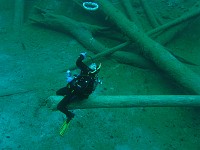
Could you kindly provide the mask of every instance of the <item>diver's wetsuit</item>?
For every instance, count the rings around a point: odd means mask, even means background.
[[[76,77],[69,83],[68,83],[66,87],[60,89],[55,93],[58,95],[66,96],[58,103],[57,108],[58,110],[62,112],[67,116],[67,120],[70,121],[74,116],[74,114],[67,109],[67,105],[68,105],[73,101],[80,101],[87,98],[94,90],[95,86],[95,80],[93,80],[91,79],[95,79],[97,72],[93,73],[89,73],[92,71],[87,65],[82,62],[84,58],[84,56],[82,55],[80,55],[77,60],[76,63],[77,67],[81,70],[80,74]],[[79,81],[78,85],[85,86],[85,85],[87,86],[83,88],[79,88],[76,83]],[[87,84],[87,80],[90,79],[93,81],[89,84]]]

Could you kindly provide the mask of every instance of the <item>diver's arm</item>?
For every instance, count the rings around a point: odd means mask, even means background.
[[[81,53],[76,62],[77,67],[82,70],[87,70],[88,68],[88,66],[87,65],[83,63],[83,61],[85,57],[85,55],[84,57]]]

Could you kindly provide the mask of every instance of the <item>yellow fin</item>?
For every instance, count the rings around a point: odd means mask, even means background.
[[[67,130],[69,126],[70,122],[67,123],[65,120],[61,127],[59,133],[62,137]]]

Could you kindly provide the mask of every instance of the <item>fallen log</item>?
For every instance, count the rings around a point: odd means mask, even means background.
[[[123,95],[115,96],[97,96],[91,95],[88,99],[77,102],[72,103],[67,107],[70,109],[81,109],[102,108],[122,108],[143,107],[199,107],[200,105],[200,96],[194,95],[141,95],[135,95],[121,96]],[[59,101],[63,99],[63,96],[51,96],[46,100],[47,106],[48,108],[52,110],[57,110],[57,105]]]
[[[121,63],[131,65],[138,68],[145,69],[156,69],[155,65],[150,61],[146,59],[142,56],[135,53],[126,52],[119,51],[115,52],[112,56],[116,56],[115,59],[116,60]]]
[[[169,52],[160,44],[156,42],[150,38],[136,26],[133,22],[129,21],[126,17],[107,0],[98,0],[98,2],[103,11],[106,13],[121,30],[122,32],[130,38],[130,40],[135,41],[141,47],[140,49],[140,53],[146,58],[150,60],[155,63],[155,65],[163,71],[183,87],[190,92],[194,94],[200,94],[200,77],[199,75],[195,73],[183,64],[180,62]]]

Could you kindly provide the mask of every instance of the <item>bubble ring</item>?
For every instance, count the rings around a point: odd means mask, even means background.
[[[98,5],[97,3],[93,2],[83,2],[83,5],[84,9],[91,11],[93,11],[97,10],[99,6]]]

